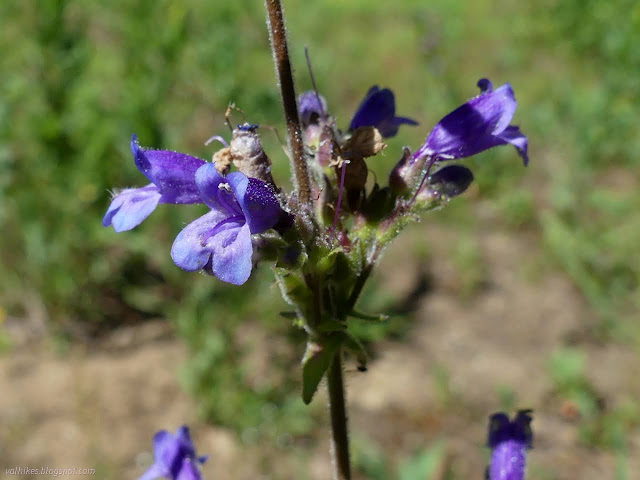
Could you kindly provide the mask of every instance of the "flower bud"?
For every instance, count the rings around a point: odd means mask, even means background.
[[[402,157],[391,171],[389,179],[389,183],[394,194],[399,195],[406,194],[418,186],[421,181],[424,174],[424,170],[426,158],[413,158],[408,147],[404,147]]]
[[[381,134],[375,127],[365,126],[356,129],[351,136],[346,142],[342,149],[345,157],[348,158],[364,158],[374,156],[381,152],[386,147]]]
[[[473,181],[474,177],[470,169],[461,165],[452,165],[441,168],[427,179],[427,188],[437,192],[450,198],[457,196],[465,192]]]
[[[445,203],[450,199],[463,193],[469,186],[472,182],[474,177],[470,169],[460,165],[450,165],[440,169],[426,179],[426,183],[417,194],[415,201],[420,209],[433,208]]]

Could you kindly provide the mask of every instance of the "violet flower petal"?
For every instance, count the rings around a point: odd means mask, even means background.
[[[173,470],[177,460],[181,463],[182,459],[177,457],[179,457],[180,451],[180,446],[173,434],[165,430],[156,433],[153,440],[154,452],[154,462],[149,468],[138,480],[151,480],[159,478],[173,477]]]
[[[158,188],[155,184],[150,184],[144,187],[121,190],[113,199],[103,219],[102,225],[106,227],[112,225],[117,233],[130,230],[134,228],[144,221],[154,210],[160,201],[162,196]]]
[[[241,228],[232,228],[224,230],[212,237],[211,247],[213,251],[211,260],[210,269],[211,273],[222,281],[236,285],[243,285],[248,279],[252,269],[252,261],[251,261],[253,250],[250,230],[248,224],[244,224]]]
[[[512,145],[516,148],[519,154],[522,158],[525,166],[527,166],[529,161],[528,152],[528,141],[527,137],[520,132],[519,127],[515,126],[509,126],[502,132],[496,136],[503,141]]]
[[[526,450],[532,446],[532,433],[530,425],[532,419],[529,410],[519,412],[514,420],[510,421],[507,415],[503,413],[497,413],[491,416],[489,425],[488,444],[492,449],[491,462],[488,469],[488,479],[493,480],[524,480],[526,467]]]
[[[175,478],[175,480],[202,480],[201,474],[198,468],[194,462],[189,458],[184,458],[179,472]]]
[[[377,128],[383,137],[387,138],[396,135],[400,124],[418,125],[415,120],[408,118],[395,116],[395,100],[393,92],[389,89],[381,89],[376,85],[371,87],[360,104],[351,122],[349,129],[354,130],[360,127],[369,126]]]
[[[490,480],[524,480],[526,467],[526,448],[523,444],[513,441],[508,441],[501,444],[493,450],[491,461],[491,465],[489,469],[489,476]]]
[[[180,446],[180,452],[182,455],[186,455],[190,457],[195,457],[195,446],[194,446],[190,436],[189,429],[185,424],[177,429],[175,436]]]
[[[197,467],[197,463],[203,463],[205,458],[196,456],[195,448],[190,437],[188,427],[182,426],[177,431],[175,435],[163,430],[156,433],[153,440],[154,448],[154,464],[137,480],[154,480],[158,478],[168,478],[172,480],[182,479],[186,480],[197,479],[201,478]]]
[[[272,186],[257,179],[247,177],[239,172],[228,174],[226,178],[242,210],[250,230],[251,234],[261,233],[273,227],[277,222],[283,212],[281,208]]]
[[[206,163],[196,171],[195,180],[202,199],[211,209],[227,212],[230,216],[243,215],[242,210],[235,197],[228,183],[228,177],[223,177],[217,170],[214,163]],[[246,178],[243,173],[233,173],[229,176],[238,174]]]
[[[505,141],[496,136],[503,132],[508,126],[514,115],[517,105],[513,91],[508,83],[493,91],[476,96],[441,119],[431,132],[423,146],[413,157],[429,155],[441,159],[454,159],[467,157],[478,153],[492,147],[506,143]]]
[[[171,251],[171,255],[175,264],[186,271],[198,271],[207,265],[213,252],[217,234],[229,229],[239,229],[244,223],[244,219],[239,216],[229,216],[226,212],[219,210],[211,210],[211,211],[187,225],[178,235],[174,241]]]
[[[154,184],[158,187],[163,196],[163,203],[185,204],[202,202],[195,181],[195,174],[198,168],[205,164],[203,160],[181,153],[165,150],[148,150],[141,148],[137,142],[137,137],[133,134],[131,142],[131,148],[137,168]]]
[[[162,478],[166,478],[169,474],[168,470],[158,464],[154,463],[137,479],[140,480],[154,480]]]

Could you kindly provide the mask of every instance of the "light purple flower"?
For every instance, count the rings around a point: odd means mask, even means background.
[[[153,480],[161,478],[167,478],[173,480],[201,480],[202,478],[199,468],[199,464],[203,464],[207,460],[208,456],[197,456],[187,426],[182,426],[177,430],[175,435],[167,431],[163,430],[156,433],[153,440],[154,450],[154,462],[149,468],[138,480]]]
[[[526,450],[532,447],[533,436],[530,424],[532,420],[531,410],[520,410],[512,421],[505,413],[495,413],[489,418],[488,446],[492,449],[491,461],[487,471],[487,480],[524,480],[526,468]]]
[[[249,178],[240,172],[235,172],[224,177],[219,174],[213,163],[207,163],[196,170],[195,181],[200,195],[211,211],[189,224],[179,234],[172,245],[171,255],[176,265],[187,271],[203,270],[226,282],[238,285],[245,283],[249,277],[252,267],[252,249],[251,235],[261,233],[273,227],[283,213],[273,189],[269,184],[253,178]]]
[[[414,159],[423,158],[428,156],[435,160],[457,159],[471,156],[496,146],[510,144],[514,146],[523,159],[525,167],[528,163],[528,140],[520,131],[518,127],[510,124],[516,110],[517,104],[512,88],[509,84],[505,84],[494,90],[491,82],[487,79],[482,79],[478,81],[481,93],[441,119],[430,133],[424,145],[413,155]]]
[[[131,148],[137,168],[152,182],[144,187],[126,189],[119,192],[113,199],[103,219],[103,226],[107,227],[112,225],[117,233],[133,229],[145,220],[154,210],[159,203],[182,204],[202,203],[195,181],[195,171],[206,162],[200,159],[185,154],[164,150],[145,150],[138,145],[136,136],[132,135]]]
[[[367,93],[358,108],[351,122],[349,129],[353,131],[357,128],[367,126],[376,128],[384,138],[396,136],[400,124],[414,125],[419,123],[412,119],[395,115],[395,99],[392,91],[386,88],[381,90],[376,84]]]

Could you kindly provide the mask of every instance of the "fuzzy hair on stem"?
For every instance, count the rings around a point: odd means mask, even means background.
[[[284,16],[280,0],[265,0],[265,5],[267,12],[267,22],[277,78],[281,93],[287,127],[289,148],[291,153],[292,169],[294,173],[294,185],[299,199],[302,204],[311,204],[311,194],[308,171],[304,153],[304,145],[300,126],[295,89],[288,49]]]

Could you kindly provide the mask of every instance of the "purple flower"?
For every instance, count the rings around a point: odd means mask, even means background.
[[[197,456],[187,426],[181,426],[174,435],[167,431],[163,430],[156,433],[153,440],[154,450],[154,462],[138,480],[152,480],[160,478],[168,478],[172,480],[201,480],[202,477],[197,464],[204,464],[208,456]]]
[[[528,140],[520,131],[518,127],[510,124],[516,110],[517,104],[512,87],[508,84],[503,85],[494,90],[491,82],[487,79],[482,79],[478,81],[481,93],[441,119],[431,132],[423,146],[412,156],[415,159],[429,156],[435,160],[457,159],[471,156],[493,147],[508,144],[513,145],[523,159],[525,167],[528,163]]]
[[[195,173],[205,162],[197,158],[185,154],[164,150],[146,150],[141,148],[137,142],[137,138],[133,134],[131,142],[131,148],[137,168],[152,182],[144,187],[126,189],[119,192],[113,199],[103,219],[103,226],[107,227],[112,225],[117,233],[133,229],[145,220],[153,211],[159,203],[181,204],[202,203],[195,181]]]
[[[360,127],[367,126],[374,127],[386,138],[395,136],[400,125],[404,124],[413,125],[418,125],[418,122],[409,118],[395,116],[395,101],[393,92],[386,88],[381,90],[377,85],[370,88],[362,101],[351,122],[349,129],[352,131]]]
[[[532,420],[531,410],[520,410],[512,421],[505,413],[495,413],[489,418],[488,445],[492,450],[491,460],[487,472],[487,479],[492,480],[524,480],[526,467],[526,450],[532,447],[533,436],[530,424]]]
[[[318,121],[318,119],[326,115],[327,111],[327,103],[324,97],[311,90],[312,91],[307,91],[301,94],[298,99],[298,106],[300,119],[304,128]]]
[[[187,271],[196,271],[202,269],[226,282],[238,285],[245,283],[249,277],[252,267],[252,246],[251,235],[261,233],[273,227],[279,219],[282,211],[272,187],[266,183],[253,178],[249,178],[240,172],[234,172],[224,177],[218,173],[213,163],[206,163],[198,169],[195,175],[195,182],[203,200],[212,210],[188,225],[179,234],[172,245],[171,255],[176,265]]]

